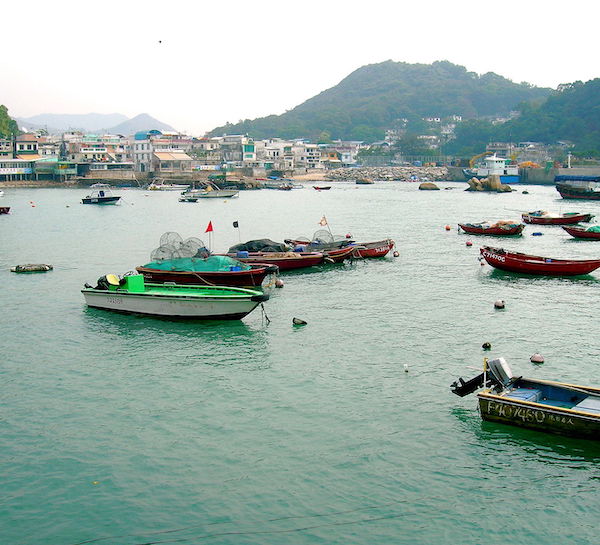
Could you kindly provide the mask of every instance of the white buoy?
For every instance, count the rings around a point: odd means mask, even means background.
[[[544,363],[544,358],[541,354],[537,353],[535,353],[530,357],[530,361],[533,363]]]
[[[278,288],[283,288],[284,284],[283,280],[282,280],[278,278],[275,282],[275,287]]]
[[[403,367],[405,372],[407,373],[409,372],[409,368],[408,364],[404,364]]]
[[[307,323],[307,322],[301,319],[294,317],[293,320],[293,325],[306,325]]]
[[[494,303],[494,307],[497,309],[504,309],[505,307],[505,301],[503,300],[496,300]]]

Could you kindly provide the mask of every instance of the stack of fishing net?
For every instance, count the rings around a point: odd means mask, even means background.
[[[159,246],[151,253],[150,258],[152,262],[159,262],[176,259],[197,257],[204,258],[209,256],[210,252],[206,247],[203,241],[195,237],[189,237],[184,240],[177,232],[166,232],[160,237]]]

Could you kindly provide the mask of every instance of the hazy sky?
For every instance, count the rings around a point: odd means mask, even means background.
[[[445,59],[478,73],[495,72],[516,82],[526,81],[539,86],[555,87],[561,83],[598,78],[598,0],[545,1],[529,0],[494,2],[469,1],[385,0],[374,1],[334,0],[216,0],[132,0],[93,2],[63,0],[27,2],[1,2],[2,39],[0,104],[6,104],[11,116],[26,117],[43,113],[121,113],[129,117],[145,112],[180,130],[199,135],[225,122],[282,113],[335,84],[360,66],[389,60],[423,64]]]

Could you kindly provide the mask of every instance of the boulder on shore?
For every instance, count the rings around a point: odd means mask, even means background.
[[[512,188],[506,184],[502,184],[498,175],[493,175],[488,178],[479,179],[474,177],[467,181],[469,188],[465,191],[477,191],[500,192],[511,192]]]
[[[431,182],[424,182],[419,185],[419,190],[438,190],[440,189],[435,183]]]

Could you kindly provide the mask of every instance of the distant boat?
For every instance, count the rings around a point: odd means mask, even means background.
[[[466,179],[468,180],[474,177],[479,179],[488,178],[493,175],[499,176],[501,183],[506,184],[516,183],[520,182],[519,170],[517,165],[508,165],[509,159],[499,157],[494,154],[484,158],[484,164],[474,169],[463,169],[463,173]]]
[[[600,200],[600,176],[577,176],[561,175],[555,177],[555,187],[563,199],[598,200]]]
[[[0,206],[0,215],[5,214],[9,214],[10,210],[10,207],[6,206],[2,206],[1,208]]]
[[[482,373],[466,381],[460,378],[451,385],[451,391],[461,398],[483,388],[477,395],[480,415],[484,420],[533,429],[540,431],[598,440],[600,436],[600,388],[546,380],[515,377],[504,358],[498,358],[491,360],[484,360],[484,368]]]
[[[563,276],[572,276],[588,274],[600,267],[600,260],[575,260],[559,259],[529,255],[523,253],[507,251],[501,248],[494,248],[486,246],[480,249],[481,256],[492,266],[501,270],[512,272],[529,274]]]
[[[94,190],[87,196],[82,199],[82,204],[98,204],[102,205],[111,204],[116,204],[122,197],[113,195],[111,189],[110,185],[106,184],[94,184],[89,187]]]
[[[314,189],[318,191],[329,190],[331,189],[331,186],[313,186]]]
[[[582,214],[577,212],[573,212],[560,214],[551,214],[545,211],[540,210],[540,211],[531,212],[521,215],[524,222],[529,224],[550,225],[564,225],[575,224],[581,222],[589,222],[594,216],[591,214]]]
[[[162,180],[157,180],[149,185],[147,189],[151,191],[180,191],[189,188],[189,184],[170,184],[166,183]]]
[[[475,235],[507,236],[513,236],[520,235],[525,227],[525,224],[505,221],[501,221],[494,223],[487,222],[458,224],[458,225],[465,233]]]
[[[262,302],[268,300],[269,296],[260,290],[231,287],[145,283],[142,274],[130,275],[119,278],[113,273],[100,278],[95,288],[87,284],[81,291],[88,306],[113,311],[170,318],[187,319],[240,319],[252,311]]]

